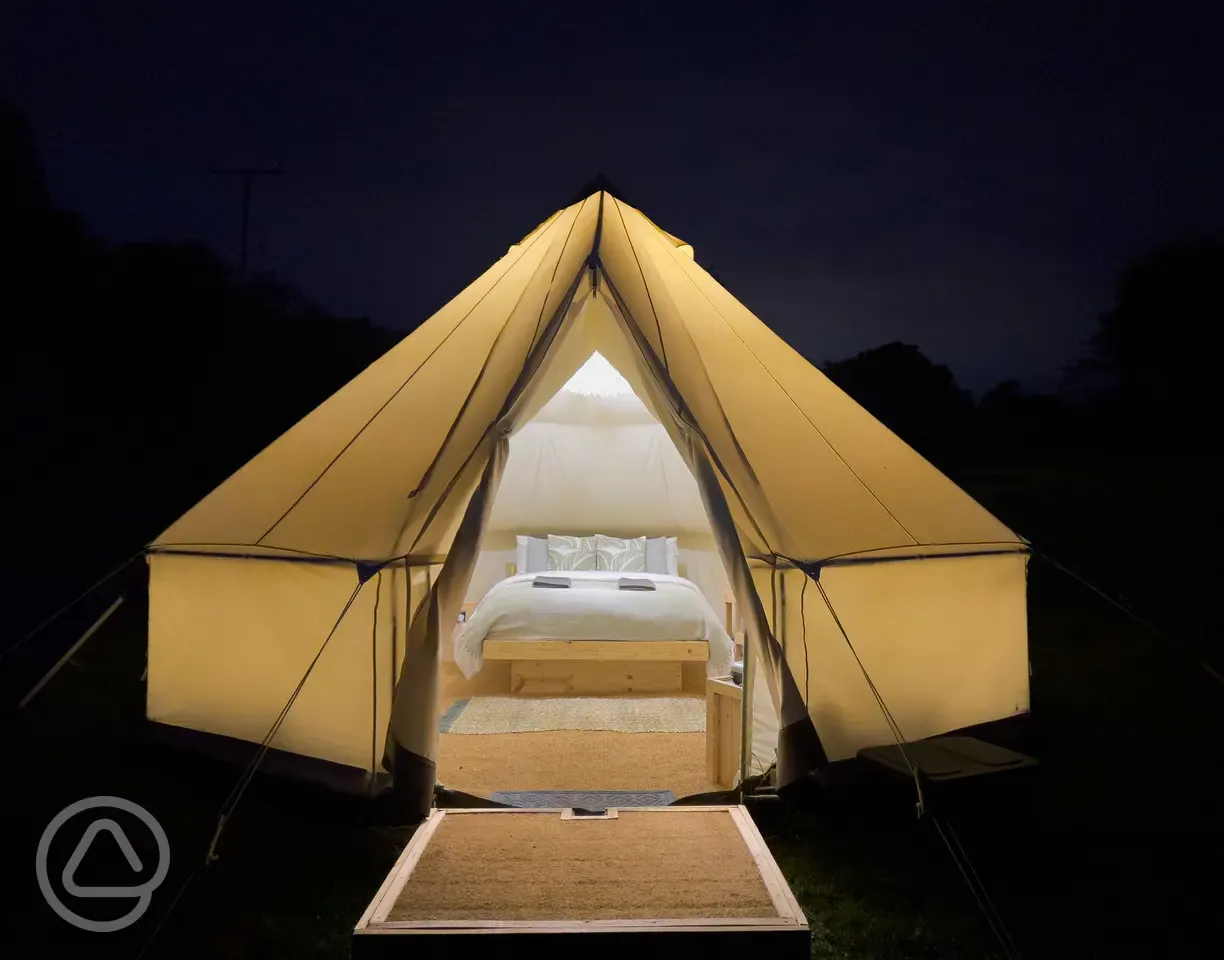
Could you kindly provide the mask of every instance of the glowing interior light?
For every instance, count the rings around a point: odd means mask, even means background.
[[[563,390],[580,395],[609,397],[632,394],[632,388],[626,379],[599,353],[595,352],[576,372],[564,386]]]

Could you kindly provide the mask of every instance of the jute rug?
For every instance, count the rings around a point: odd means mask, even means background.
[[[626,811],[616,820],[592,822],[562,821],[559,815],[515,814],[444,816],[390,912],[391,921],[648,919],[655,918],[775,918],[779,915],[751,852],[732,818],[727,813],[665,808],[653,811]],[[677,955],[648,947],[603,947],[586,951],[611,956]],[[503,949],[485,951],[490,957],[512,956],[513,936],[487,942]]]
[[[704,699],[696,697],[621,698],[607,697],[533,698],[503,697],[475,697],[468,700],[459,700],[444,713],[440,721],[440,732],[454,734],[495,734],[555,731],[600,731],[630,733],[701,733],[705,731],[706,705]]]

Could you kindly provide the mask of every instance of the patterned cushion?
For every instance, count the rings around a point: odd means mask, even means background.
[[[548,570],[597,570],[596,537],[559,536],[550,534],[547,539],[548,543]]]
[[[616,538],[597,534],[597,568],[601,570],[630,573],[646,573],[646,537],[630,539]]]

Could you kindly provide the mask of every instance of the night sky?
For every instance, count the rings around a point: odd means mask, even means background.
[[[237,257],[238,184],[208,174],[209,164],[284,165],[291,175],[259,184],[253,213],[252,268],[277,270],[330,309],[406,331],[427,317],[601,170],[661,227],[694,244],[698,260],[777,332],[817,363],[896,339],[915,343],[977,391],[1009,376],[1046,387],[1081,350],[1125,260],[1165,239],[1224,225],[1224,75],[1219,58],[1224,17],[1175,3],[961,2],[741,4],[772,13],[719,16],[653,12],[650,3],[445,5],[446,15],[411,13],[428,5],[400,2],[69,2],[9,0],[0,37],[0,87],[35,124],[55,197],[112,240],[197,237]],[[658,4],[686,12],[704,5]]]

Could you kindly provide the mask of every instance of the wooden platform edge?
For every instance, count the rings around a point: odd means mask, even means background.
[[[353,960],[388,958],[399,960],[453,960],[457,957],[482,956],[489,949],[509,947],[541,960],[622,960],[626,955],[670,956],[680,951],[701,956],[705,960],[738,960],[764,949],[776,960],[810,960],[813,936],[807,926],[787,925],[754,926],[741,923],[733,925],[603,927],[581,930],[522,928],[371,929],[352,937],[351,948]]]
[[[384,931],[397,933],[458,931],[473,933],[489,930],[511,932],[517,930],[568,933],[586,933],[602,931],[657,931],[661,928],[707,928],[714,929],[739,928],[756,930],[789,929],[797,925],[774,918],[650,918],[630,920],[549,921],[541,920],[460,920],[438,921],[388,921],[371,928],[370,932]]]
[[[741,805],[731,808],[731,815],[752,855],[763,881],[780,916],[802,926],[807,927],[806,916],[791,889],[745,806]]]
[[[355,927],[354,936],[386,935],[489,934],[555,934],[699,932],[726,933],[810,932],[805,915],[744,805],[704,805],[700,806],[620,807],[618,813],[628,812],[657,814],[707,812],[727,812],[737,826],[779,916],[764,918],[659,918],[624,920],[552,921],[537,920],[413,921],[387,921],[388,916],[441,821],[447,816],[506,814],[550,814],[565,819],[574,817],[572,808],[460,808],[434,811],[415,832]]]
[[[355,933],[370,929],[371,925],[384,923],[416,864],[420,859],[431,838],[448,811],[435,809],[426,821],[417,828],[404,850],[355,928]]]

